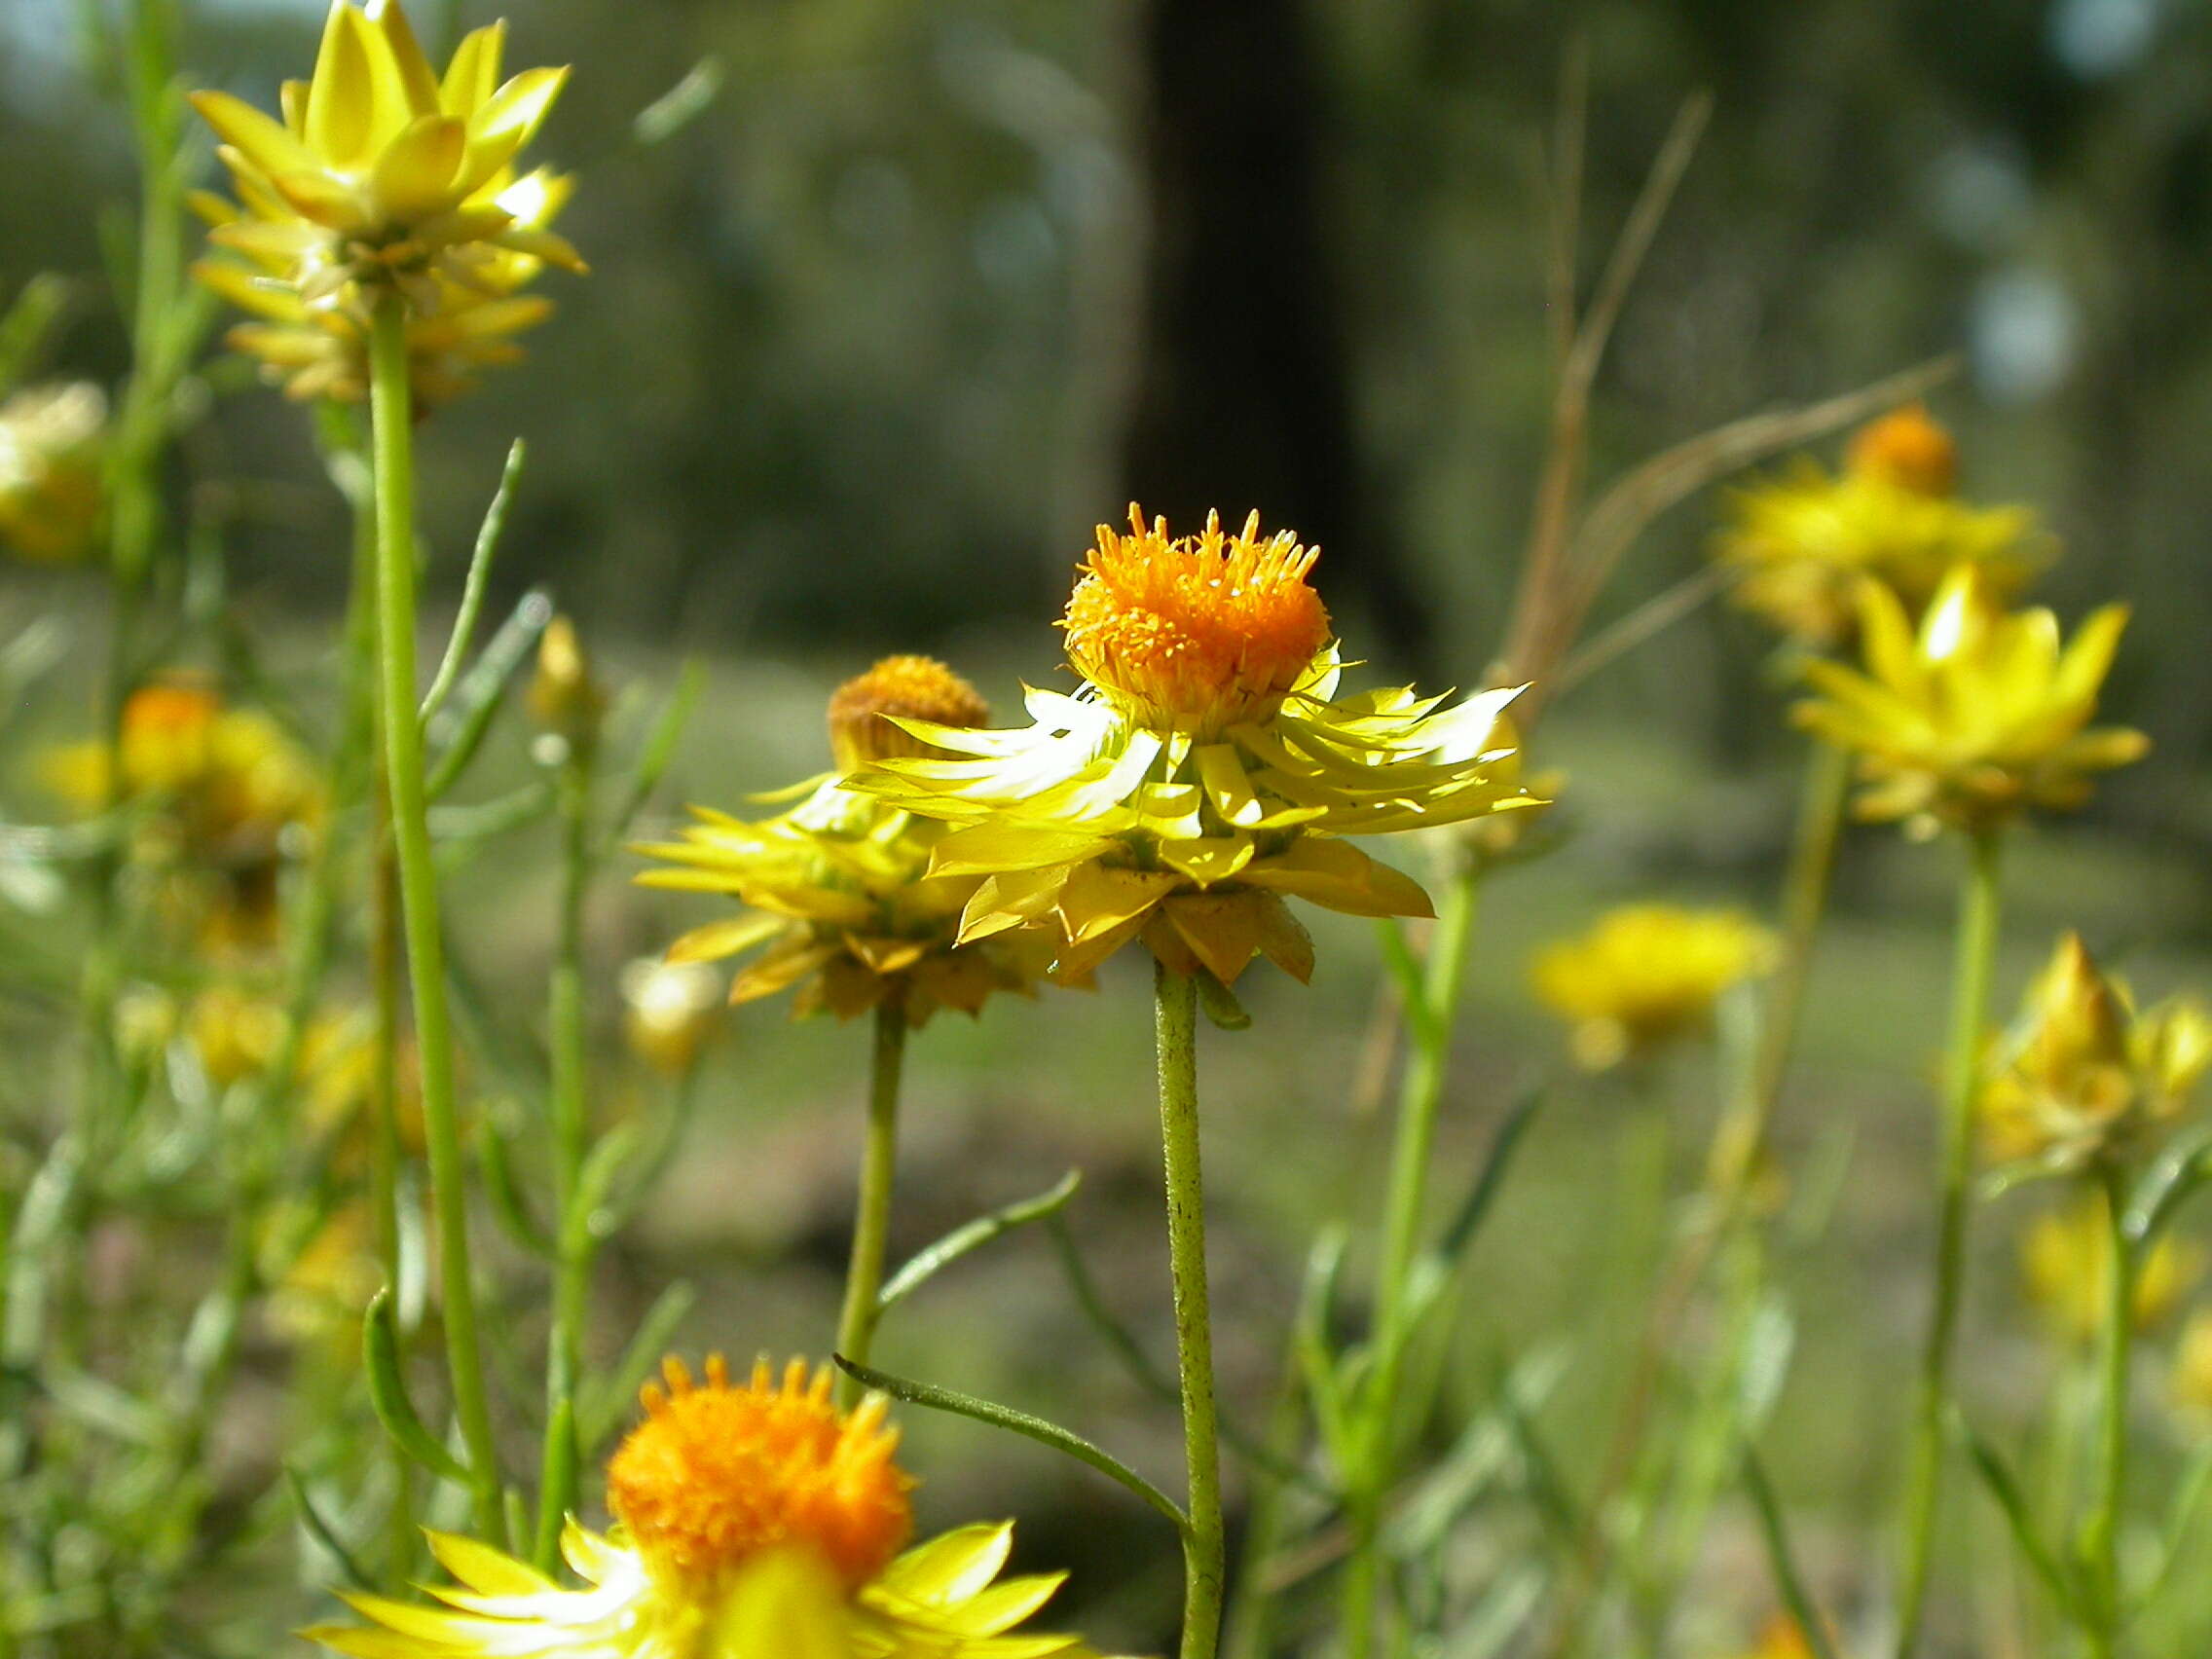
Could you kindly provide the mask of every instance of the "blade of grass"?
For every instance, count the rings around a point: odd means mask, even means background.
[[[465,578],[462,597],[443,657],[419,709],[419,719],[427,723],[441,708],[461,676],[485,598],[490,571],[507,521],[511,501],[526,461],[526,444],[519,437],[512,443],[498,483],[479,528]]]

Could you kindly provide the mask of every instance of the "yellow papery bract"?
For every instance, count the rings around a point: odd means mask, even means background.
[[[1536,802],[1520,790],[1511,734],[1501,718],[1517,689],[1490,690],[1449,710],[1401,688],[1336,698],[1341,663],[1333,645],[1314,658],[1275,707],[1211,734],[1143,724],[1140,701],[1087,684],[1072,695],[1031,689],[1026,700],[1034,724],[1015,730],[963,730],[908,721],[907,729],[949,758],[890,758],[849,779],[848,788],[958,826],[938,844],[931,868],[940,876],[990,876],[967,903],[963,939],[1036,929],[1053,941],[1055,977],[1082,975],[1139,936],[1165,965],[1185,974],[1200,967],[1229,983],[1259,954],[1303,979],[1312,971],[1311,941],[1281,903],[1289,895],[1357,916],[1427,915],[1431,908],[1419,885],[1337,837],[1450,824]]]
[[[1707,1026],[1719,996],[1734,984],[1770,969],[1777,948],[1770,933],[1741,913],[1649,904],[1623,906],[1605,913],[1586,936],[1548,944],[1530,967],[1534,989],[1545,1004],[1572,1022],[1574,1055],[1587,1070],[1603,1070],[1625,1059],[1645,1058],[1668,1042]]]
[[[2063,646],[2056,619],[2046,608],[2005,612],[1978,566],[1955,567],[1916,629],[1894,592],[1874,582],[1861,588],[1862,670],[1821,659],[1808,663],[1804,673],[1817,694],[1794,710],[1796,722],[1856,755],[1865,788],[1857,799],[1857,814],[1868,820],[1902,820],[1916,832],[1929,833],[1941,824],[1982,833],[2033,807],[2069,810],[2086,802],[2094,773],[2133,761],[2148,750],[2148,739],[2132,729],[2088,726],[2127,615],[2124,607],[2109,606],[2091,615]]]

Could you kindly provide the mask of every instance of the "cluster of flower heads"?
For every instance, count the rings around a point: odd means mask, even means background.
[[[794,1359],[779,1378],[764,1360],[741,1382],[714,1356],[698,1382],[675,1359],[664,1366],[666,1384],[644,1390],[645,1417],[607,1464],[608,1504],[617,1524],[605,1535],[570,1522],[562,1553],[583,1587],[571,1590],[488,1545],[451,1534],[431,1534],[432,1551],[457,1583],[432,1590],[434,1608],[363,1594],[344,1598],[370,1625],[313,1629],[310,1639],[355,1659],[490,1659],[493,1655],[616,1659],[1096,1659],[1077,1637],[1017,1631],[1058,1589],[1059,1575],[999,1579],[1011,1547],[1010,1525],[969,1526],[911,1548],[911,1480],[894,1459],[898,1440],[877,1395],[846,1414],[831,1404],[830,1375]]]
[[[550,226],[571,194],[572,180],[544,168],[518,174],[516,160],[550,111],[568,71],[538,67],[502,80],[505,23],[479,28],[462,39],[442,78],[433,71],[396,0],[334,0],[311,80],[283,85],[281,122],[224,92],[201,92],[193,101],[223,141],[218,150],[238,194],[235,202],[203,193],[193,199],[219,252],[194,269],[202,281],[258,320],[234,328],[229,341],[299,398],[366,396],[369,316],[379,295],[396,288],[407,304],[407,343],[415,395],[423,407],[447,401],[471,386],[480,370],[517,358],[515,338],[549,315],[550,302],[523,292],[547,263],[581,272],[581,258]]]
[[[1531,980],[1539,999],[1571,1023],[1571,1052],[1582,1067],[1598,1072],[1623,1062],[1646,1060],[1671,1042],[1709,1027],[1717,1001],[1728,989],[1772,968],[1778,944],[1769,931],[1736,910],[1694,910],[1663,904],[1633,904],[1607,911],[1585,935],[1542,947],[1531,964]]]
[[[27,561],[59,564],[82,559],[97,542],[103,512],[101,451],[107,413],[105,394],[90,382],[65,382],[24,387],[0,402],[0,544]]]

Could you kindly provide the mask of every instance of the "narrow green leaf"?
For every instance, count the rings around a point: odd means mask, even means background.
[[[696,658],[684,662],[677,682],[642,745],[610,827],[609,840],[618,843],[627,833],[671,763],[683,731],[707,683],[704,667]]]
[[[569,1214],[563,1218],[561,1241],[564,1251],[571,1252],[585,1248],[595,1237],[605,1236],[611,1229],[611,1218],[607,1205],[614,1184],[636,1149],[640,1131],[634,1122],[626,1122],[609,1130],[591,1147],[578,1176]]]
[[[0,396],[32,374],[52,332],[68,306],[69,285],[60,276],[44,272],[25,282],[0,320]]]
[[[2157,1567],[2131,1604],[2131,1615],[2157,1603],[2163,1596],[2185,1556],[2185,1551],[2208,1494],[2212,1494],[2212,1441],[2196,1450],[2176,1487],[2166,1524],[2163,1530]]]
[[[1974,1469],[2003,1513],[2019,1553],[2063,1611],[2079,1613],[2081,1600],[2062,1564],[2042,1536],[2019,1485],[1999,1452],[1973,1429],[1962,1413],[1954,1409],[1947,1418],[1952,1431],[1965,1447]]]
[[[1441,1038],[1441,1022],[1429,1004],[1425,974],[1414,952],[1402,922],[1387,917],[1376,925],[1384,964],[1398,991],[1403,1012],[1415,1047],[1422,1049],[1433,1047]]]
[[[666,141],[701,116],[719,96],[726,75],[720,57],[711,55],[701,58],[672,89],[632,118],[632,139],[639,147],[650,147]]]
[[[424,1467],[443,1479],[464,1487],[471,1483],[470,1473],[458,1456],[428,1433],[415,1410],[401,1374],[397,1335],[388,1288],[383,1288],[371,1300],[364,1320],[364,1360],[372,1408],[397,1448]]]
[[[1201,968],[1197,977],[1198,1002],[1209,1021],[1217,1028],[1228,1031],[1244,1031],[1252,1025],[1252,1016],[1243,1007],[1231,987]]]
[[[1323,1443],[1340,1476],[1348,1478],[1357,1472],[1352,1466],[1355,1449],[1345,1389],[1329,1335],[1329,1321],[1335,1303],[1335,1290],[1346,1244],[1341,1227],[1330,1227],[1316,1238],[1309,1253],[1293,1329],[1293,1348],[1307,1386],[1309,1405]]]
[[[1097,1470],[1144,1500],[1174,1525],[1180,1534],[1188,1531],[1188,1522],[1180,1507],[1157,1488],[1093,1444],[1043,1419],[971,1396],[857,1365],[840,1355],[834,1357],[838,1367],[867,1387],[906,1403],[961,1416],[1019,1434],[1059,1451]]]
[[[487,1113],[477,1126],[476,1137],[480,1165],[485,1175],[485,1189],[492,1202],[493,1214],[513,1242],[529,1253],[549,1261],[558,1259],[554,1242],[532,1215],[512,1166],[506,1141]]]
[[[518,438],[512,443],[498,483],[479,528],[465,578],[463,592],[446,649],[419,711],[419,719],[426,724],[439,710],[459,680],[482,608],[492,564],[506,524],[513,495],[524,467],[527,453],[524,441]]]
[[[1797,1566],[1779,1501],[1753,1446],[1747,1439],[1742,1446],[1742,1475],[1756,1509],[1770,1565],[1780,1595],[1815,1659],[1836,1659],[1826,1621],[1811,1599]]]
[[[425,787],[428,799],[436,801],[456,784],[478,750],[498,710],[505,687],[534,647],[554,611],[546,592],[535,589],[526,594],[484,648],[424,734],[429,745],[437,750],[437,757]]]
[[[669,1346],[675,1332],[693,1305],[697,1295],[688,1281],[679,1280],[670,1284],[649,1308],[616,1366],[584,1391],[576,1416],[580,1456],[589,1458],[609,1435],[654,1365]]]
[[[1080,1187],[1082,1171],[1071,1169],[1050,1191],[1002,1206],[948,1233],[914,1255],[895,1272],[877,1297],[879,1312],[888,1310],[944,1268],[1018,1227],[1051,1216],[1067,1204]]]
[[[1457,1264],[1475,1239],[1505,1178],[1522,1138],[1545,1101],[1546,1089],[1540,1082],[1528,1086],[1514,1101],[1493,1134],[1475,1181],[1442,1235],[1435,1252],[1448,1264]]]
[[[337,1566],[350,1586],[358,1591],[374,1593],[381,1587],[361,1566],[314,1503],[302,1476],[294,1465],[286,1462],[284,1469],[286,1485],[303,1527]]]

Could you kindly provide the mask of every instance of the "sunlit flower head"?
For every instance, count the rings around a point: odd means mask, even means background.
[[[733,979],[729,1000],[742,1004],[795,987],[794,1015],[825,1010],[846,1018],[894,1001],[917,1026],[942,1007],[975,1014],[993,992],[1029,993],[1041,965],[1037,952],[1016,941],[962,944],[959,918],[982,878],[932,871],[932,856],[948,827],[850,789],[835,771],[807,780],[767,799],[804,798],[780,816],[751,822],[700,807],[679,840],[635,849],[671,866],[639,874],[641,885],[723,894],[746,905],[745,913],[694,929],[670,946],[669,962],[687,965],[760,951]],[[964,680],[931,659],[897,656],[844,684],[830,700],[831,748],[840,756],[920,748],[894,721],[903,719],[987,719],[987,708]]]
[[[2102,1195],[2090,1194],[2062,1210],[2041,1214],[2022,1237],[2020,1256],[2023,1286],[2029,1298],[2050,1322],[2054,1334],[2063,1340],[2087,1344],[2104,1328],[2108,1305],[2112,1240]],[[2160,1238],[2141,1259],[2136,1270],[2131,1317],[2137,1332],[2151,1331],[2170,1317],[2204,1267],[2202,1252],[2168,1235]]]
[[[1733,494],[1728,525],[1716,541],[1715,554],[1736,575],[1733,598],[1795,640],[1823,649],[1847,643],[1859,626],[1857,589],[1869,577],[1889,587],[1910,613],[1917,614],[1954,565],[1976,565],[1994,591],[2009,596],[2051,556],[2052,544],[2026,506],[1976,507],[1956,498],[1957,453],[1950,434],[1917,403],[1874,421],[1853,436],[1842,472],[1832,477],[1808,459],[1784,475]]]
[[[1608,910],[1587,934],[1542,947],[1531,964],[1531,981],[1541,1001],[1572,1023],[1571,1042],[1576,1060],[1587,1069],[1602,1070],[1625,1060],[1646,1058],[1672,1041],[1708,1027],[1719,997],[1733,985],[1771,969],[1776,945],[1770,933],[1740,912],[1640,903]]]
[[[0,401],[0,544],[23,559],[44,563],[69,563],[89,554],[97,538],[103,512],[100,450],[106,419],[106,396],[95,384],[76,382],[30,387]]]
[[[2000,1162],[2030,1161],[2056,1170],[2077,1169],[2095,1160],[2139,1155],[2187,1112],[2212,1061],[2212,1011],[2192,997],[2177,996],[2139,1012],[2125,982],[2101,971],[2078,934],[2069,932],[2027,993],[2019,1020],[1998,1047],[1980,1098],[1984,1138],[1992,1157]]]
[[[1947,576],[1916,630],[1894,592],[1871,582],[1861,589],[1862,669],[1825,660],[1808,661],[1804,672],[1816,694],[1793,711],[1798,723],[1856,755],[1864,788],[1855,805],[1860,818],[1902,822],[1917,834],[1945,825],[1976,832],[1994,830],[2030,808],[2073,809],[2087,801],[2095,774],[2135,760],[2148,750],[2148,738],[2129,728],[2089,726],[2127,614],[2125,606],[2107,606],[2086,618],[2071,642],[2062,642],[2057,618],[2046,608],[2005,610],[1978,566],[1959,566]]]
[[[567,80],[567,69],[533,69],[501,81],[505,23],[475,29],[461,42],[442,79],[430,67],[397,0],[333,0],[312,79],[283,85],[281,122],[224,92],[197,92],[192,101],[222,141],[218,149],[245,210],[213,233],[215,242],[245,254],[309,307],[362,306],[374,292],[396,286],[418,315],[435,315],[453,285],[475,287],[503,251],[581,270],[573,248],[531,216],[544,187],[519,189],[514,160],[542,123]]]
[[[618,983],[624,1006],[624,1038],[631,1052],[654,1070],[668,1076],[679,1076],[689,1069],[719,1022],[726,1000],[720,975],[703,963],[673,963],[658,959],[640,959],[625,966]]]
[[[285,278],[289,257],[250,246],[225,247],[192,267],[195,277],[254,319],[234,326],[224,338],[232,349],[258,361],[262,375],[295,400],[365,401],[368,395],[368,310],[358,293],[310,305]],[[525,291],[542,271],[544,260],[500,246],[472,264],[465,283],[444,275],[434,276],[436,304],[407,313],[406,334],[413,399],[420,411],[441,407],[474,388],[485,370],[514,364],[525,354],[518,339],[552,315],[553,301]],[[521,229],[546,230],[572,194],[573,178],[541,168],[510,184],[499,200]],[[247,196],[245,209],[210,193],[199,192],[191,203],[211,226],[221,227],[248,219],[283,219],[289,211],[279,200]]]
[[[563,1553],[585,1588],[570,1591],[501,1553],[463,1538],[433,1533],[432,1551],[460,1585],[431,1591],[443,1607],[421,1607],[367,1595],[343,1598],[378,1628],[324,1627],[306,1634],[328,1647],[366,1659],[1088,1659],[1091,1651],[1074,1637],[1014,1633],[1059,1586],[1057,1575],[993,1582],[1010,1553],[1010,1526],[961,1529],[901,1554],[910,1530],[909,1480],[892,1459],[896,1443],[876,1395],[848,1415],[831,1404],[829,1376],[794,1362],[778,1380],[763,1362],[746,1383],[734,1383],[718,1357],[700,1384],[672,1360],[666,1388],[647,1387],[645,1418],[608,1465],[608,1504],[618,1525],[605,1536],[570,1523]]]
[[[2201,1428],[2212,1428],[2212,1309],[2201,1309],[2190,1316],[2177,1343],[2170,1377],[2170,1390],[2175,1407]]]
[[[1336,697],[1341,668],[1324,608],[1307,581],[1315,555],[1286,532],[1263,539],[1255,517],[1232,537],[1210,516],[1204,534],[1177,539],[1132,505],[1127,535],[1101,527],[1063,618],[1070,661],[1086,678],[1075,693],[1028,692],[1029,727],[983,731],[909,719],[905,729],[949,757],[892,757],[855,776],[850,787],[958,826],[936,849],[937,875],[985,878],[965,906],[961,938],[1040,937],[1054,950],[1054,977],[1079,977],[1138,937],[1164,966],[1185,976],[1204,970],[1226,983],[1261,955],[1302,979],[1311,972],[1312,942],[1283,901],[1294,896],[1353,915],[1429,915],[1431,906],[1417,882],[1368,858],[1342,837],[1446,825],[1537,802],[1519,786],[1513,734],[1502,716],[1516,689],[1492,690],[1447,711],[1405,688]]]

